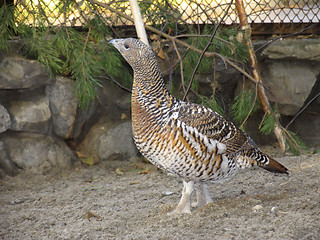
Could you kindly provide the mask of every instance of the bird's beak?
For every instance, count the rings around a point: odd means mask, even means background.
[[[109,41],[109,45],[110,44],[115,47],[119,52],[120,50],[120,48],[119,48],[121,44],[119,43],[121,43],[121,39],[113,39]]]
[[[120,41],[121,43],[121,39],[113,39],[109,41],[109,45],[110,44],[116,47],[119,43]]]

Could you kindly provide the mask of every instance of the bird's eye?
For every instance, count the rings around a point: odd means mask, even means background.
[[[129,44],[124,44],[124,48],[127,49],[131,48],[130,47]]]

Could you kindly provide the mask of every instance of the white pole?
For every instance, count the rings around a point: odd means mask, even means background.
[[[134,20],[134,22],[137,34],[139,39],[143,42],[149,46],[149,45],[146,32],[142,18],[139,6],[137,0],[129,0],[130,5]]]

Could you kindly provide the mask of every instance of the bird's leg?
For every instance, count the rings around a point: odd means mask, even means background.
[[[195,186],[197,201],[191,204],[192,207],[199,207],[203,205],[205,205],[209,203],[212,203],[213,201],[211,197],[210,192],[209,192],[207,184],[202,182],[198,182],[197,184],[196,182],[196,188]]]
[[[179,203],[177,207],[171,214],[178,214],[187,213],[191,213],[191,195],[193,191],[194,183],[193,181],[188,181],[188,182],[184,180],[183,183],[182,197],[181,198]]]

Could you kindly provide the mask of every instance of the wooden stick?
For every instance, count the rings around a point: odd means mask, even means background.
[[[137,34],[139,39],[147,45],[149,45],[149,44],[146,32],[142,18],[139,6],[137,0],[129,0],[130,5],[132,12],[134,20],[134,22]]]
[[[262,79],[259,70],[258,66],[258,62],[254,51],[251,39],[251,28],[249,24],[248,23],[244,7],[243,2],[242,0],[236,0],[236,7],[238,14],[240,24],[245,33],[250,33],[250,37],[249,35],[246,40],[246,45],[249,53],[250,65],[251,69],[252,67],[252,74],[258,84],[258,93],[263,109],[266,114],[272,114],[272,109],[268,99],[266,95],[264,87],[262,83]],[[276,121],[275,125],[274,132],[278,140],[280,147],[283,152],[285,151],[285,145],[286,139],[282,131],[282,127],[279,121],[279,116],[274,115]]]

